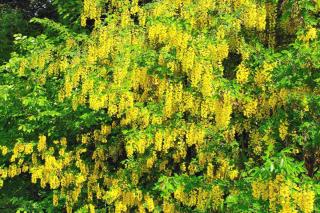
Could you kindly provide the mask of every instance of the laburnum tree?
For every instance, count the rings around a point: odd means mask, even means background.
[[[52,1],[61,17],[55,20],[34,18],[32,22],[43,26],[44,32],[37,37],[15,35],[16,50],[0,72],[0,155],[0,201],[7,195],[14,196],[3,205],[9,211],[64,212],[286,212],[310,213],[320,211],[320,174],[320,45],[319,32],[320,2],[307,0],[132,0],[85,0],[63,1]],[[11,192],[23,185],[18,195]]]

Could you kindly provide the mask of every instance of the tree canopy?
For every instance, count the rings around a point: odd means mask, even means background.
[[[299,212],[310,213],[320,211],[320,112],[320,48],[319,29],[320,1],[300,0],[132,0],[75,0],[69,1],[53,0],[49,1],[32,1],[7,3],[0,20],[2,49],[0,58],[0,123],[0,206],[7,212],[23,211],[32,212],[260,212]],[[27,5],[35,5],[31,12],[26,12]],[[8,20],[15,16],[13,23]]]

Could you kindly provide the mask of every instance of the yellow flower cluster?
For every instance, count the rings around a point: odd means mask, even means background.
[[[223,192],[219,186],[212,186],[212,189],[210,190],[209,191],[201,188],[197,190],[193,190],[189,192],[186,192],[184,186],[179,186],[174,192],[174,198],[183,204],[190,207],[196,207],[197,210],[203,211],[207,209],[207,205],[208,206],[211,204],[213,210],[216,210],[220,206],[223,201]]]
[[[88,0],[84,0],[83,5],[83,11],[81,15],[81,24],[82,26],[86,26],[87,22],[86,23],[87,19],[93,19],[98,23],[94,23],[97,25],[100,23],[101,11],[101,7],[98,6],[96,1]]]
[[[299,191],[294,193],[293,196],[294,201],[301,211],[305,213],[310,213],[314,211],[314,204],[315,196],[315,192],[311,190],[305,190],[303,189]]]
[[[303,35],[299,36],[299,40],[303,41],[304,42],[309,42],[311,40],[315,40],[317,37],[317,29],[313,27],[310,27],[310,28],[305,35]]]
[[[46,141],[46,136],[42,135],[41,136],[40,134],[38,143],[37,148],[39,152],[41,152],[45,150],[46,150],[47,146]]]
[[[18,72],[19,76],[24,76],[25,74],[25,70],[27,63],[25,60],[22,60],[20,64]]]
[[[151,198],[153,197],[151,197],[147,195],[146,197],[145,195],[145,201],[147,208],[149,212],[153,212],[154,208],[155,208],[153,199]]]
[[[0,146],[1,153],[4,157],[8,152],[8,147],[4,146]]]
[[[272,212],[279,212],[286,213],[293,212],[297,212],[298,207],[302,212],[309,213],[313,212],[314,208],[314,204],[315,194],[312,190],[306,190],[301,188],[295,184],[285,179],[285,177],[281,175],[277,175],[274,180],[269,180],[268,182],[264,181],[254,181],[252,184],[252,194],[255,199],[261,199],[269,202],[269,210]],[[293,202],[290,201],[293,200]]]
[[[274,47],[276,44],[276,34],[277,10],[277,4],[273,2],[267,2],[266,5],[267,16],[267,20],[269,24],[268,29],[269,31],[267,35],[267,39],[269,47]]]
[[[254,99],[252,100],[251,100],[247,103],[244,105],[244,110],[243,112],[246,117],[251,117],[257,113],[258,100]]]
[[[232,110],[232,98],[230,94],[229,93],[225,93],[227,94],[224,94],[223,102],[221,103],[218,102],[216,107],[215,105],[216,116],[215,114],[215,116],[216,126],[219,128],[227,128],[230,122]]]
[[[282,121],[279,126],[279,135],[282,141],[283,139],[283,142],[288,134],[288,122],[284,121]]]
[[[265,30],[266,26],[266,8],[263,6],[258,5],[253,1],[246,1],[246,2],[244,5],[243,3],[244,11],[241,15],[241,19],[244,26],[250,29],[251,28],[255,28],[260,31],[261,31]]]
[[[248,80],[248,78],[250,73],[249,69],[244,66],[246,65],[240,64],[238,67],[237,73],[236,74],[236,78],[238,83],[243,84],[247,82]]]
[[[203,129],[197,128],[196,127],[194,124],[191,124],[189,130],[186,134],[186,144],[189,146],[191,146],[195,144],[197,146],[201,146],[204,142],[204,138],[205,134]]]
[[[257,85],[263,87],[264,84],[271,81],[272,77],[271,72],[275,67],[276,65],[275,63],[271,64],[265,62],[260,70],[259,69],[254,78],[254,79]]]

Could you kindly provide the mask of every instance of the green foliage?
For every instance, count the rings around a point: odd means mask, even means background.
[[[61,22],[69,26],[75,27],[80,25],[80,17],[82,6],[82,1],[80,0],[67,1],[61,0],[55,0],[51,2],[55,7],[59,15],[59,17],[61,20]]]
[[[26,32],[28,26],[28,22],[23,19],[23,16],[21,12],[17,10],[4,6],[0,4],[0,65],[7,61],[10,57],[10,53],[14,50],[13,41],[13,35],[20,32]]]

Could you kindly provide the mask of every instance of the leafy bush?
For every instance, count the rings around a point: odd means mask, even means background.
[[[16,36],[17,51],[1,69],[0,140],[2,155],[0,162],[0,186],[15,178],[28,184],[36,193],[26,193],[11,200],[8,208],[31,211],[120,212],[299,212],[311,213],[319,210],[320,124],[319,120],[320,96],[320,62],[319,17],[320,5],[312,1],[197,0],[122,1],[85,1],[71,1],[83,6],[80,17],[63,9],[63,2],[55,1],[63,18],[62,24],[48,19],[32,19],[46,28],[42,35],[36,37]],[[75,30],[82,26],[84,30]]]

